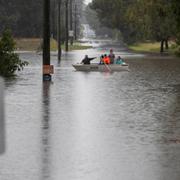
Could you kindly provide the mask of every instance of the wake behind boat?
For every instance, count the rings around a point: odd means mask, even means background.
[[[125,63],[123,64],[110,64],[108,65],[104,64],[93,63],[89,64],[73,64],[72,66],[78,71],[96,71],[105,72],[110,71],[108,72],[115,71],[129,71],[129,65]]]

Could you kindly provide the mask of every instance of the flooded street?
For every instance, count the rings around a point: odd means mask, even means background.
[[[171,180],[179,180],[180,174],[180,64],[180,60],[176,59],[162,59],[150,58],[144,59],[142,55],[135,55],[118,46],[114,46],[115,54],[123,57],[130,67],[130,72],[117,72],[113,73],[91,72],[78,72],[73,69],[72,64],[80,62],[86,53],[92,57],[98,57],[103,53],[108,53],[110,46],[101,45],[93,49],[78,51],[74,51],[67,54],[63,54],[62,61],[58,64],[56,55],[52,53],[51,60],[55,67],[55,73],[52,78],[52,83],[42,83],[42,75],[41,71],[42,59],[41,55],[33,53],[23,53],[19,56],[24,60],[31,62],[29,66],[19,73],[15,80],[5,80],[5,116],[6,146],[5,153],[0,155],[0,180]]]

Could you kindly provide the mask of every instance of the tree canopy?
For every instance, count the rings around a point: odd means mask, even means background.
[[[180,28],[180,4],[179,0],[137,0],[115,0],[111,1],[107,0],[93,0],[90,6],[93,9],[97,12],[98,17],[100,21],[103,25],[114,29],[118,29],[122,34],[125,42],[131,43],[143,40],[149,40],[166,41],[170,37],[178,37],[178,33]]]
[[[31,1],[17,0],[16,1],[12,0],[7,0],[9,1],[4,0],[0,0],[0,19],[1,25],[0,30],[1,34],[3,30],[7,28],[11,29],[13,33],[16,37],[39,37],[41,32],[42,20],[42,0]]]
[[[15,0],[0,0],[0,33],[2,33],[4,29],[11,29],[12,32],[15,37],[41,37],[43,29],[42,30],[43,16],[43,0],[29,1],[19,0],[13,1]],[[52,0],[50,1],[51,5],[51,33],[53,37],[57,37],[57,19],[58,1],[62,2],[61,3],[61,15],[62,23],[61,27],[62,29],[62,33],[61,37],[64,38],[65,25],[64,21],[65,17],[65,4],[66,0]],[[80,31],[80,17],[82,9],[83,0],[73,0],[73,8],[75,3],[77,4],[78,18],[76,21],[77,22],[79,26],[77,26],[78,32]]]

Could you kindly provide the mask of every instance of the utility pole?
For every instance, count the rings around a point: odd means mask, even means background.
[[[68,6],[69,2],[68,4],[69,0],[66,0],[65,5],[65,11],[66,21],[65,25],[66,29],[66,35],[65,48],[66,53],[69,49],[68,45],[69,35],[69,30],[68,25],[69,21],[68,17],[69,19],[68,12]]]
[[[52,38],[55,38],[55,9],[56,3],[55,5],[55,0],[51,0],[52,7],[50,8],[52,8],[51,15],[51,24],[52,28],[51,29],[51,34],[50,34]]]
[[[70,42],[72,46],[73,44],[73,17],[72,10],[73,0],[70,0],[70,30],[71,34],[69,34],[70,36]]]
[[[62,50],[61,47],[61,2],[62,4],[61,0],[58,0],[58,61],[62,60],[61,59]]]
[[[75,4],[75,13],[74,17],[75,15],[74,28],[74,39],[77,40],[77,4]]]
[[[43,3],[44,1],[43,18],[43,81],[51,81],[51,75],[49,74],[53,73],[51,68],[53,68],[53,66],[50,66],[50,0],[44,0]]]

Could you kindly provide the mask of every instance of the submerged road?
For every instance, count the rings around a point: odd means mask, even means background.
[[[116,55],[121,55],[130,66],[130,72],[103,73],[97,72],[76,72],[70,64],[78,62],[87,54],[90,56],[99,56],[103,53],[107,53],[112,46],[106,43],[98,45],[100,43],[96,41],[96,48],[82,51],[74,51],[63,55],[62,62],[58,64],[56,55],[51,55],[52,63],[55,67],[55,72],[52,83],[42,83],[41,64],[41,56],[33,53],[20,54],[21,58],[30,62],[29,66],[19,73],[16,79],[8,80],[5,81],[5,115],[6,124],[5,128],[6,134],[5,138],[6,146],[5,153],[0,155],[0,180],[6,180],[121,180],[179,180],[180,174],[180,84],[180,61],[177,59],[162,59],[160,58],[146,59],[141,55],[129,53],[123,48],[117,45],[112,47],[115,51]]]

